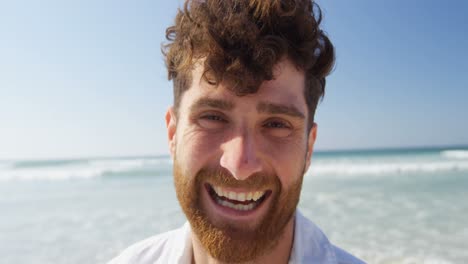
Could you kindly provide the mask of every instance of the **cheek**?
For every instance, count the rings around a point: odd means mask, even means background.
[[[280,144],[276,143],[271,143],[266,145],[265,152],[268,156],[273,167],[280,180],[282,185],[286,188],[290,187],[294,183],[301,177],[302,177],[306,159],[306,141],[302,139],[298,139],[287,142],[284,142]]]
[[[215,161],[215,156],[219,147],[220,136],[212,135],[208,135],[207,133],[203,133],[194,129],[187,129],[182,133],[178,135],[178,139],[176,148],[177,150],[177,155],[186,169],[191,171],[195,173],[199,171],[202,167],[207,166],[209,162]]]

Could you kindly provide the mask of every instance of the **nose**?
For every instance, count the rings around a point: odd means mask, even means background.
[[[262,165],[261,161],[258,157],[257,152],[257,148],[253,139],[252,135],[249,135],[245,132],[244,135],[240,135],[231,139],[223,144],[222,147],[223,154],[220,160],[220,165],[226,169],[238,180],[245,180],[253,174],[262,170]]]

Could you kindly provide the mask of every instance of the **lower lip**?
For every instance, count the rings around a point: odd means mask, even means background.
[[[265,206],[268,200],[271,193],[267,193],[265,197],[261,203],[257,205],[253,209],[244,211],[242,210],[238,210],[218,204],[215,200],[216,199],[212,197],[209,192],[211,187],[209,185],[205,185],[205,188],[206,194],[220,215],[226,216],[229,217],[234,217],[243,218],[255,216],[255,215],[260,213]]]

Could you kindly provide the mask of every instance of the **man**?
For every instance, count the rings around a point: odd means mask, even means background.
[[[114,259],[110,263],[363,263],[330,243],[324,234],[311,222],[303,217],[296,209],[299,200],[303,176],[309,167],[318,126],[314,123],[315,109],[324,92],[325,80],[333,65],[334,53],[332,44],[319,27],[321,17],[319,8],[313,2],[304,0],[188,0],[177,15],[175,25],[167,29],[166,37],[170,42],[164,48],[169,75],[174,85],[174,106],[167,111],[166,120],[170,150],[174,163],[173,171],[177,197],[188,221],[183,227],[145,240],[132,246]]]

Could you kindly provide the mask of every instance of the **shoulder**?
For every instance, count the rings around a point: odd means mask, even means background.
[[[337,261],[338,264],[365,264],[365,262],[359,259],[342,249],[338,247],[333,245]]]
[[[169,263],[176,263],[188,253],[186,249],[188,246],[187,244],[190,240],[190,230],[186,224],[181,228],[167,232],[151,237],[132,245],[124,250],[116,257],[108,262],[108,264],[128,264],[133,263],[138,264]]]
[[[366,263],[340,248],[332,244],[320,228],[311,221],[305,217],[298,211],[296,213],[295,237],[293,249],[295,255],[293,263],[319,263],[342,264],[363,264]]]

